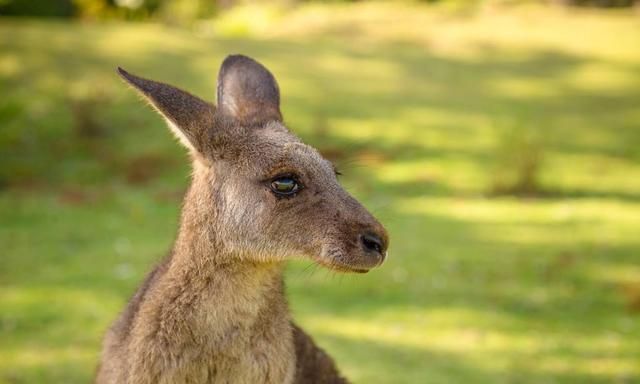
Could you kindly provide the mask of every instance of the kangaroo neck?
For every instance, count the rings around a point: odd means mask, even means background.
[[[185,198],[179,231],[165,277],[164,288],[186,299],[173,302],[184,302],[193,308],[182,312],[188,314],[195,327],[203,326],[205,330],[210,327],[223,335],[230,328],[247,332],[257,326],[269,326],[270,319],[275,317],[289,318],[287,305],[284,292],[283,276],[284,262],[263,262],[248,260],[230,251],[219,238],[222,229],[217,228],[215,213],[205,208],[208,200],[215,198],[204,193],[208,188],[201,188],[195,183],[203,183],[203,179],[195,180]]]

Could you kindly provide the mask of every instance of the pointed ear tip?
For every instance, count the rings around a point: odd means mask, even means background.
[[[131,80],[131,74],[122,68],[123,67],[118,66],[116,70],[117,74],[122,78],[130,82]]]
[[[121,67],[117,67],[117,72],[118,74],[124,82],[133,87],[139,90],[142,90],[143,83],[140,82],[144,79],[142,79],[133,74],[130,73],[125,70]]]

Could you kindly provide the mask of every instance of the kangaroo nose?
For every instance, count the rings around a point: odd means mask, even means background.
[[[369,252],[375,252],[384,257],[385,248],[383,240],[377,235],[372,233],[363,233],[361,237],[362,244],[365,250]]]

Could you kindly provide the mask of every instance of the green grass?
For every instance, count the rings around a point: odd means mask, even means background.
[[[180,200],[189,176],[186,157],[156,115],[119,81],[113,70],[118,64],[136,73],[169,82],[213,99],[217,66],[227,53],[242,52],[262,60],[278,76],[283,96],[283,111],[290,128],[334,158],[344,173],[343,183],[385,223],[391,234],[390,257],[383,267],[366,275],[338,275],[295,262],[288,270],[289,297],[295,318],[336,358],[343,371],[357,383],[630,383],[640,381],[640,50],[640,22],[635,14],[619,12],[572,12],[532,7],[467,10],[374,4],[308,6],[292,11],[243,8],[217,21],[197,25],[196,32],[148,24],[96,24],[0,19],[0,242],[0,383],[88,382],[92,376],[103,333],[150,267],[168,250],[174,236]],[[539,179],[542,192],[537,198],[488,197],[506,130],[512,134],[536,132],[544,148]]]

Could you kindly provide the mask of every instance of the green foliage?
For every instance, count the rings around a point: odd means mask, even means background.
[[[74,13],[74,8],[72,0],[49,0],[43,1],[21,0],[2,0],[0,3],[0,15],[22,16],[43,17],[71,17]]]
[[[209,18],[215,15],[218,11],[244,5],[251,2],[236,0],[0,0],[0,15],[43,17],[78,17],[86,19],[111,19],[115,18],[129,20],[160,19],[170,24],[188,25],[197,20]],[[546,0],[419,0],[427,4],[445,4],[453,8],[471,10],[481,4],[504,5],[516,5],[526,3],[546,3]],[[554,3],[564,5],[602,7],[629,7],[637,4],[637,0],[547,0]],[[291,1],[274,1],[275,5],[302,3],[352,3],[358,0],[295,0]]]
[[[490,194],[513,194],[523,196],[534,196],[543,192],[540,183],[540,174],[542,170],[544,155],[543,128],[539,127],[528,128],[511,123],[498,128],[497,142],[494,154],[495,160],[495,168],[493,172],[490,190]]]
[[[629,7],[634,5],[639,2],[636,0],[554,0],[556,3],[564,5],[579,6],[605,7]]]
[[[209,17],[215,14],[217,9],[217,5],[215,1],[205,0],[176,0],[169,2],[164,2],[160,9],[160,17],[166,22],[170,24],[178,24],[187,25],[193,21]]]

